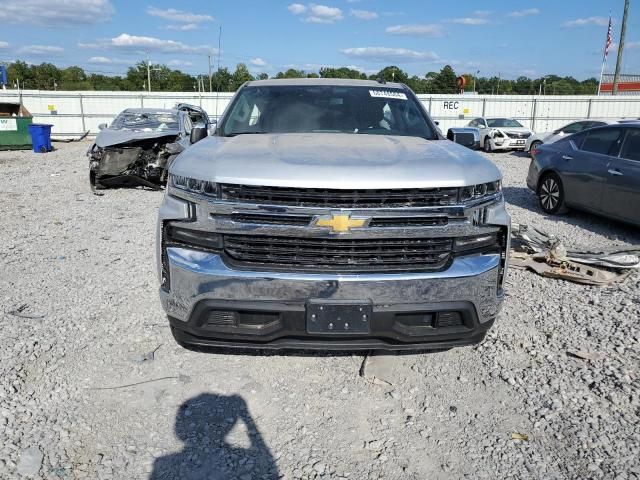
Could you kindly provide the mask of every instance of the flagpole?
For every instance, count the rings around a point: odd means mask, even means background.
[[[601,88],[604,71],[608,53],[608,50],[611,45],[612,41],[611,35],[612,23],[612,14],[610,9],[610,13],[607,33],[607,37],[604,48],[603,53],[603,59],[602,61],[600,77],[598,85],[597,96],[599,96],[601,92]]]
[[[600,95],[602,82],[604,70],[606,62],[606,55],[603,55],[603,59],[601,68],[600,79],[598,85],[597,95],[599,96]]]

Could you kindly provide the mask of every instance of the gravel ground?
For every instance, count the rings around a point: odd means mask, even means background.
[[[138,190],[112,190],[93,197],[88,186],[86,143],[62,145],[54,153],[0,152],[0,210],[3,220],[0,235],[0,478],[95,479],[227,478],[237,479],[306,478],[332,479],[567,478],[640,479],[640,405],[638,373],[640,346],[640,276],[636,273],[623,284],[605,288],[586,287],[510,270],[507,301],[497,322],[484,344],[432,354],[370,356],[361,377],[362,355],[193,353],[175,345],[158,301],[153,252],[154,221],[162,193]],[[532,194],[523,186],[529,159],[502,152],[490,156],[505,174],[505,193],[514,222],[536,225],[577,247],[640,245],[640,230],[577,212],[554,218],[542,215]],[[568,356],[567,351],[599,352],[600,358],[588,361]],[[511,439],[513,433],[528,435],[528,440]],[[373,374],[391,383],[370,380]]]

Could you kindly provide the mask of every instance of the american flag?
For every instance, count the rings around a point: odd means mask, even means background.
[[[608,27],[607,38],[605,46],[604,54],[605,60],[607,57],[609,49],[612,44],[612,20],[610,16]]]

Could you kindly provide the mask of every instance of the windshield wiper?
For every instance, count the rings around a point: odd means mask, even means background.
[[[270,132],[258,131],[246,131],[242,132],[232,132],[224,136],[229,137],[234,137],[240,135],[262,134],[267,134]]]

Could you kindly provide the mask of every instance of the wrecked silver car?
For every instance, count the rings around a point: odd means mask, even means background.
[[[105,124],[100,125],[100,132],[87,154],[90,160],[90,185],[95,189],[112,187],[143,186],[158,190],[166,181],[166,172],[172,160],[188,146],[206,136],[210,125],[208,117],[202,109],[189,105],[181,104],[173,109],[127,109],[120,113],[109,126]]]

